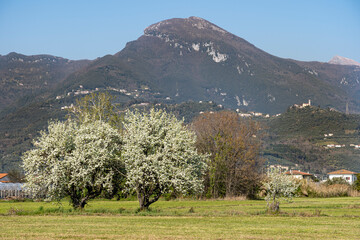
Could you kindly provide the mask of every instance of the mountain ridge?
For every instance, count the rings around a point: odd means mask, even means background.
[[[291,105],[306,102],[310,99],[314,105],[320,105],[324,108],[336,109],[344,112],[347,104],[351,113],[360,113],[360,68],[356,66],[347,66],[318,62],[305,62],[277,57],[265,52],[243,39],[201,18],[191,17],[184,19],[179,18],[166,20],[150,25],[139,38],[126,44],[125,48],[113,55],[107,55],[91,61],[76,62],[64,71],[54,67],[55,71],[48,71],[51,76],[51,85],[44,86],[44,73],[54,65],[54,60],[64,63],[64,60],[53,58],[46,60],[44,65],[38,66],[38,74],[26,78],[35,81],[34,88],[12,100],[11,108],[0,112],[0,158],[9,163],[18,161],[18,154],[30,147],[29,138],[35,137],[38,130],[44,129],[49,119],[63,118],[65,114],[64,108],[83,95],[99,91],[107,91],[116,96],[116,102],[126,106],[134,104],[151,103],[179,104],[185,102],[212,102],[224,108],[242,111],[252,111],[273,114],[282,113]],[[4,95],[22,90],[23,86],[15,84],[25,75],[20,72],[11,76],[12,81],[6,81],[9,91],[3,91]],[[0,73],[10,74],[9,68],[0,62]],[[24,65],[22,71],[30,74],[32,65]],[[24,64],[19,59],[14,67]]]
[[[178,103],[189,100],[200,101],[213,101],[233,109],[237,108],[274,114],[284,111],[289,105],[304,102],[310,99],[317,105],[335,108],[343,112],[347,103],[352,112],[360,112],[360,68],[356,66],[343,66],[318,62],[305,62],[289,59],[285,59],[269,54],[243,39],[231,33],[204,19],[197,17],[175,18],[166,20],[150,25],[138,39],[127,43],[125,48],[113,55],[109,55],[89,61],[80,68],[68,73],[66,77],[54,82],[54,89],[52,97],[76,90],[80,85],[90,90],[109,87],[131,91],[139,90],[143,87],[150,88],[149,94],[139,97],[145,100],[157,100]],[[37,55],[42,56],[51,57],[50,55]],[[55,60],[63,58],[53,57]],[[67,62],[79,62],[67,60]]]
[[[0,56],[0,112],[6,108],[9,107],[22,97],[29,95],[34,95],[42,93],[45,91],[49,91],[59,83],[68,77],[68,75],[79,70],[90,62],[89,60],[78,60],[76,61],[50,55],[44,54],[27,56],[19,53],[12,52],[8,54]]]
[[[356,82],[360,79],[360,68],[349,66],[341,66],[318,62],[304,62],[280,58],[267,53],[248,42],[203,19],[194,17],[184,19],[176,18],[162,21],[151,25],[144,30],[144,34],[137,39],[128,43],[123,50],[113,55],[109,55],[94,61],[89,71],[78,75],[78,81],[90,88],[97,87],[108,84],[120,88],[127,85],[133,90],[143,85],[148,85],[170,98],[175,102],[190,100],[215,101],[233,109],[238,108],[273,113],[284,111],[289,105],[306,101],[311,98],[316,104],[327,107],[334,107],[344,112],[347,101],[354,112],[359,112],[360,83]],[[101,73],[100,79],[97,83],[87,84],[85,78],[90,79],[95,72]],[[67,89],[74,88],[76,84],[76,79],[71,79]],[[105,66],[113,68],[104,70]]]

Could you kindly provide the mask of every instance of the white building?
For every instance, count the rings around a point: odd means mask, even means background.
[[[351,184],[355,182],[357,178],[357,176],[356,178],[357,173],[343,169],[341,170],[340,170],[328,173],[329,179],[332,180],[334,178],[342,178],[344,179]]]

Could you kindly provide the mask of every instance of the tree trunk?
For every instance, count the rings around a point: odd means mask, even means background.
[[[278,213],[280,208],[279,207],[279,202],[275,201],[276,202],[272,202],[269,207],[269,210],[273,213]]]
[[[145,193],[138,191],[137,192],[137,197],[139,201],[140,212],[141,211],[148,210],[150,205],[155,202],[160,198],[161,194],[160,192],[152,199],[150,199],[150,194]]]
[[[72,205],[74,209],[83,209],[87,203],[87,198],[84,198],[80,200],[81,199],[76,198],[71,200],[72,201]]]
[[[71,195],[70,194],[71,203],[74,209],[78,209],[80,206],[80,200],[78,196],[74,193]]]
[[[148,203],[147,205],[148,200],[146,199],[145,194],[142,194],[142,193],[138,191],[137,193],[137,197],[139,202],[140,211],[147,210],[148,208]]]
[[[83,209],[87,203],[87,198],[83,198],[80,203],[80,209]]]

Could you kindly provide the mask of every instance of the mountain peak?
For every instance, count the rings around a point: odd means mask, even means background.
[[[219,32],[223,34],[225,34],[228,32],[223,29],[208,21],[199,17],[192,16],[187,19],[185,19],[192,23],[192,26],[198,29],[210,29]]]
[[[192,16],[188,18],[175,18],[162,21],[159,22],[151,25],[144,30],[145,35],[155,35],[156,33],[163,32],[173,33],[174,32],[184,32],[184,31],[188,32],[192,32],[201,30],[201,32],[208,31],[208,30],[217,32],[223,34],[227,34],[228,32],[212,23],[204,19],[199,17]]]
[[[339,56],[334,56],[328,63],[332,64],[345,65],[353,65],[360,66],[360,63],[357,62],[351,59],[345,57]]]

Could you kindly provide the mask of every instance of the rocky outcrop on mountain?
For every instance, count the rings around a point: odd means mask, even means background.
[[[360,63],[357,62],[351,59],[344,57],[339,56],[335,56],[328,62],[331,64],[345,65],[354,66],[360,66]]]

